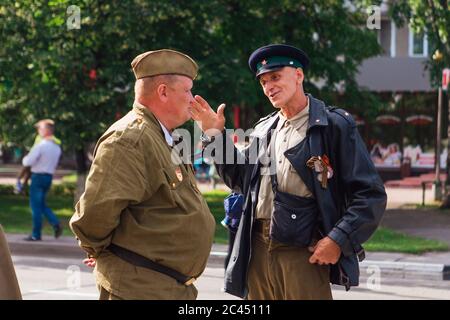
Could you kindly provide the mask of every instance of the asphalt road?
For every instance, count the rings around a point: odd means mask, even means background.
[[[24,300],[94,300],[98,298],[97,291],[91,269],[81,264],[81,259],[70,257],[15,255],[13,259]],[[339,287],[333,287],[333,293],[334,299],[339,300],[353,299],[357,300],[364,299],[396,300],[401,299],[450,299],[450,281],[441,281],[418,279],[374,278],[373,274],[362,274],[361,287],[353,288],[348,292]],[[231,300],[237,298],[222,292],[223,270],[221,264],[211,260],[204,274],[196,283],[199,293],[198,299],[205,300]]]

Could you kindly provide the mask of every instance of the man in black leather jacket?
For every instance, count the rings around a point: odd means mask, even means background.
[[[359,284],[359,260],[365,259],[362,244],[369,239],[379,224],[385,209],[387,199],[383,184],[369,156],[351,115],[342,109],[327,106],[321,101],[303,92],[304,69],[310,64],[307,55],[299,49],[291,46],[274,44],[257,49],[249,58],[249,65],[259,81],[265,94],[277,111],[262,119],[256,124],[249,147],[241,153],[235,148],[218,148],[215,144],[218,140],[222,146],[233,144],[224,130],[224,104],[215,113],[204,99],[197,95],[192,107],[192,116],[204,132],[203,138],[206,148],[215,148],[215,159],[218,173],[229,187],[242,193],[245,197],[243,213],[225,277],[225,291],[236,296],[251,299],[332,299],[330,283],[343,285],[348,289]]]

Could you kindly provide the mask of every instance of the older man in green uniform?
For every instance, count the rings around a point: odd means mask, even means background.
[[[192,166],[174,161],[172,153],[173,140],[171,134],[172,130],[191,119],[190,109],[193,98],[191,89],[199,67],[189,56],[173,50],[164,49],[142,53],[130,63],[136,77],[134,106],[132,110],[108,129],[97,143],[94,160],[86,184],[86,189],[76,207],[76,211],[70,222],[70,226],[79,240],[80,245],[88,254],[85,264],[95,267],[96,280],[100,291],[100,299],[195,299],[198,294],[193,282],[204,271],[211,248],[215,226],[215,222],[201,193],[197,187]]]
[[[197,102],[193,104],[193,119],[199,122],[204,133],[202,141],[215,151],[216,165],[219,174],[229,187],[244,194],[245,202],[230,261],[225,272],[225,292],[253,300],[274,299],[332,299],[330,283],[341,285],[348,289],[359,284],[359,262],[365,258],[362,244],[372,236],[381,220],[386,206],[386,195],[383,184],[369,156],[352,117],[344,110],[329,106],[304,91],[304,69],[309,65],[309,57],[300,49],[286,44],[272,44],[256,49],[249,58],[249,67],[258,80],[265,95],[277,110],[257,123],[249,146],[242,152],[233,147],[233,142],[227,134],[220,134],[224,127],[223,106],[215,113],[206,101],[196,96]],[[230,148],[216,148],[215,140]],[[234,163],[227,159],[238,159]]]

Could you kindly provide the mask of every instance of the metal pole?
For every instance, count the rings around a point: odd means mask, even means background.
[[[449,159],[450,146],[450,95],[446,89],[448,101],[447,107],[449,115],[448,117],[449,119],[449,124],[447,130],[447,141],[448,139],[447,148],[447,157],[446,162],[447,166],[446,167],[446,171],[445,171],[447,175],[446,179],[445,188],[447,188],[447,184],[450,184],[450,176],[449,174],[450,166],[448,162],[450,162]]]
[[[440,201],[442,198],[442,191],[440,177],[441,168],[440,166],[441,144],[441,134],[442,112],[442,88],[443,87],[439,86],[438,93],[438,100],[437,121],[436,144],[435,169],[434,200]]]
[[[422,206],[425,206],[425,197],[426,185],[425,181],[423,181],[421,182],[422,188]]]
[[[442,207],[448,207],[450,204],[449,202],[450,198],[449,196],[450,176],[449,172],[450,168],[450,117],[450,95],[448,95],[449,102],[448,106],[449,114],[449,124],[447,130],[447,141],[448,139],[447,148],[447,152],[446,167],[446,172],[447,176],[445,182],[445,186],[444,191],[445,197],[443,201]]]

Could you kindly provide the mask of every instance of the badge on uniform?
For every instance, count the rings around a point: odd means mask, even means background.
[[[175,173],[177,177],[180,182],[183,180],[183,176],[182,172],[181,167],[178,166],[175,170]]]
[[[327,187],[327,182],[333,175],[333,170],[331,166],[330,161],[327,155],[322,155],[324,156],[314,156],[309,159],[306,163],[307,166],[311,169],[318,173],[317,177],[318,179],[321,183],[322,188],[326,189]]]

